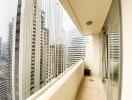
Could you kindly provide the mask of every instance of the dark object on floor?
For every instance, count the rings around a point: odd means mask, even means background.
[[[89,69],[84,69],[84,75],[86,76],[90,76],[91,74],[91,70]]]
[[[89,79],[89,81],[95,81],[93,79]]]

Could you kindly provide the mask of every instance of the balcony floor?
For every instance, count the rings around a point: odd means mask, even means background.
[[[91,75],[93,76],[84,76],[84,78],[83,79],[77,95],[76,98],[76,100],[106,100],[106,98],[102,82],[99,76],[95,75]]]

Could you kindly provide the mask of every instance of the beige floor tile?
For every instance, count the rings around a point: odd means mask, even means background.
[[[84,77],[81,84],[80,88],[76,97],[76,100],[106,100],[106,97],[104,91],[102,82],[99,76],[95,75],[91,75],[93,76],[84,76]]]

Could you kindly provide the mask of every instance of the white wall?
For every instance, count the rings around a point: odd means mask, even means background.
[[[100,39],[99,34],[95,34],[94,36],[93,34],[91,41],[89,41],[89,44],[87,46],[87,52],[85,61],[87,66],[91,69],[94,74],[99,74],[100,60],[100,52],[99,45],[100,47],[99,37]]]
[[[123,38],[123,76],[122,91],[122,99],[120,100],[132,100],[132,0],[121,0],[122,16],[122,22]]]
[[[93,52],[93,56],[94,54],[93,61],[93,66],[91,66],[95,69],[95,73],[98,74],[99,74],[100,60],[100,46],[99,37],[100,39],[99,34],[95,34],[97,35],[94,35],[93,42],[93,47],[94,45]]]
[[[85,69],[89,68],[90,67],[91,68],[93,60],[93,36],[91,36],[91,37],[86,45],[86,51],[85,64]]]

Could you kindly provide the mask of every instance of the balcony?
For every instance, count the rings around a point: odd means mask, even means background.
[[[57,78],[52,81],[47,85],[34,94],[28,98],[26,99],[29,100],[106,100],[106,96],[104,91],[102,82],[99,76],[99,75],[93,73],[91,76],[84,76],[84,70],[85,62],[83,59],[76,64],[68,69],[62,74]]]

